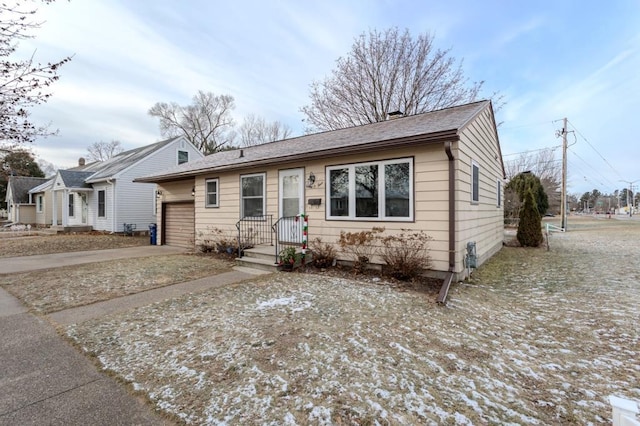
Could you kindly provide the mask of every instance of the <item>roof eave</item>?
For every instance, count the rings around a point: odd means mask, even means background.
[[[187,171],[152,177],[135,178],[133,182],[157,183],[178,180],[182,180],[209,172],[216,172],[240,170],[262,166],[322,158],[327,158],[327,152],[330,152],[332,157],[342,155],[356,154],[378,150],[414,146],[420,144],[433,144],[442,143],[446,141],[456,141],[459,139],[458,128],[425,135],[418,135],[397,139],[384,140],[361,144],[315,151],[303,154],[297,154],[257,160],[212,167],[204,167],[200,169]]]

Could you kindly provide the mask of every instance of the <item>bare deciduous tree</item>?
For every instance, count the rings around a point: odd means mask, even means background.
[[[87,148],[88,156],[88,160],[93,161],[97,161],[101,162],[107,160],[120,153],[124,151],[123,147],[121,145],[120,141],[114,140],[110,142],[106,142],[102,141],[94,143]]]
[[[285,139],[291,135],[291,130],[287,125],[277,121],[269,123],[263,118],[251,114],[246,117],[238,130],[240,147],[245,147],[253,146],[265,143]]]
[[[348,56],[337,59],[337,66],[324,81],[314,81],[311,85],[310,95],[311,103],[301,108],[309,125],[309,130],[330,130],[387,120],[388,113],[399,110],[408,115],[431,111],[475,100],[483,83],[470,83],[463,73],[461,64],[450,56],[450,50],[436,49],[433,45],[434,37],[428,33],[420,35],[414,39],[407,29],[402,33],[395,27],[382,32],[375,30],[362,34],[356,39]]]
[[[192,104],[182,106],[175,103],[169,103],[157,102],[149,111],[150,115],[159,118],[161,134],[166,137],[171,137],[183,135],[201,151],[206,155],[222,150],[228,145],[232,143],[233,135],[230,131],[234,123],[231,112],[235,107],[233,97],[229,95],[215,95],[210,92],[199,91],[194,97]]]
[[[29,108],[47,101],[50,97],[49,86],[59,78],[57,72],[61,66],[71,60],[70,56],[58,62],[43,64],[34,61],[35,52],[28,60],[12,60],[11,56],[16,51],[18,41],[31,38],[30,31],[37,29],[41,24],[30,19],[37,11],[30,5],[24,5],[28,1],[16,0],[11,4],[3,2],[0,6],[0,143],[9,144],[31,142],[37,137],[47,136],[53,134],[47,127],[35,124],[29,120]],[[46,5],[54,0],[41,0]]]

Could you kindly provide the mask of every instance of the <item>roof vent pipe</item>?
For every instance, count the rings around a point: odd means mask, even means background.
[[[80,157],[78,161],[78,166],[85,166],[86,162],[85,158],[81,157]]]
[[[243,149],[240,149],[239,157],[242,158],[244,157],[244,154]]]

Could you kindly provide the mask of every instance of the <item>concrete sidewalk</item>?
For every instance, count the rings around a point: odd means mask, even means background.
[[[156,414],[142,401],[129,394],[124,387],[103,373],[99,372],[93,364],[59,336],[53,327],[43,319],[28,313],[20,303],[0,287],[0,333],[2,340],[0,347],[0,425],[129,425],[168,425],[172,423]]]
[[[141,399],[130,394],[123,385],[97,369],[95,365],[75,348],[58,335],[53,325],[46,318],[33,315],[12,295],[0,287],[0,334],[2,341],[0,348],[0,426],[28,425],[169,425],[173,423],[157,414]],[[182,283],[51,314],[48,319],[63,326],[134,308],[181,295],[226,285],[252,277],[252,270],[240,269],[190,282]],[[0,259],[0,274],[50,268],[116,259],[183,253],[184,249],[161,246],[145,246],[130,248]]]

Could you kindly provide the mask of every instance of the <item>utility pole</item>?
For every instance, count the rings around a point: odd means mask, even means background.
[[[563,137],[563,161],[561,195],[561,228],[566,231],[566,226],[567,214],[566,210],[567,206],[567,197],[566,193],[567,179],[567,120],[566,116],[563,120],[562,139]]]
[[[633,202],[634,202],[632,193],[633,191],[633,184],[639,181],[639,180],[632,181],[620,180],[620,182],[624,182],[628,184],[629,186],[628,190],[627,191],[627,208],[629,211],[629,216],[631,219],[633,212]]]

